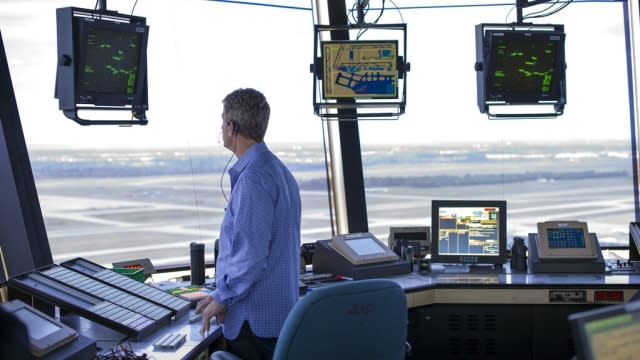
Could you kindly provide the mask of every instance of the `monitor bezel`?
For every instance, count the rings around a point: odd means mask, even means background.
[[[492,30],[485,30],[484,37],[484,81],[485,101],[516,105],[521,104],[545,104],[549,103],[564,104],[564,92],[563,88],[566,76],[565,71],[565,32],[560,30],[546,31],[542,31],[534,29],[527,30],[517,29],[494,29]],[[495,71],[497,58],[494,54],[498,38],[515,40],[523,39],[526,37],[540,41],[549,40],[555,44],[555,62],[553,68],[555,76],[552,77],[551,88],[548,93],[540,91],[529,91],[515,92],[511,90],[496,91],[494,88],[495,80]],[[558,40],[549,39],[556,36]]]
[[[431,209],[431,262],[436,263],[447,263],[488,265],[503,265],[507,260],[507,202],[504,200],[432,200]],[[465,255],[439,254],[439,248],[439,212],[441,208],[478,208],[485,207],[498,208],[498,254],[492,255]]]
[[[556,220],[536,223],[538,231],[537,240],[538,255],[541,260],[550,259],[597,259],[597,254],[593,238],[589,232],[587,223],[579,221],[561,221]],[[550,229],[558,229],[560,228],[574,228],[582,230],[585,244],[585,248],[551,248],[548,241],[547,232]]]
[[[75,86],[75,103],[84,105],[105,106],[117,106],[122,107],[129,106],[146,109],[148,107],[146,103],[147,69],[147,58],[148,26],[144,24],[120,22],[94,17],[78,17],[73,18],[75,28],[73,42],[75,62],[74,71],[76,80]],[[115,93],[85,90],[82,86],[83,76],[82,70],[86,64],[89,46],[86,39],[87,35],[91,27],[116,33],[133,34],[139,36],[137,67],[135,84],[133,95],[125,92]]]
[[[327,100],[350,99],[377,100],[394,99],[399,99],[399,81],[400,75],[398,67],[399,49],[399,44],[398,40],[330,40],[326,41],[321,41],[320,43],[322,70],[322,84],[321,91],[322,99]],[[392,44],[394,48],[393,70],[394,86],[394,91],[393,95],[373,95],[369,94],[365,95],[357,95],[359,94],[340,96],[331,96],[327,94],[327,87],[329,82],[328,71],[328,62],[326,56],[326,45],[368,45],[373,46],[377,44]]]

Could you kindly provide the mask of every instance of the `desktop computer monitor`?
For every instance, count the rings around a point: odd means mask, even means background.
[[[506,201],[494,200],[432,200],[432,211],[431,262],[439,263],[482,264],[501,265],[507,260],[507,249],[506,226],[507,210]]]

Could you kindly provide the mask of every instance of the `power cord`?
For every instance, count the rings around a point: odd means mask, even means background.
[[[101,354],[96,357],[96,360],[155,360],[155,357],[147,355],[146,353],[136,354],[131,344],[127,343],[122,343],[112,348],[110,352],[106,354]]]

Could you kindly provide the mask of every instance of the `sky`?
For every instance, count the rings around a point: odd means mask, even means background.
[[[184,0],[108,0],[107,9],[129,14],[135,4],[134,15],[146,17],[150,30],[148,51],[149,79],[149,124],[145,126],[81,126],[63,116],[53,96],[56,66],[56,8],[71,6],[93,9],[93,0],[0,0],[0,25],[27,144],[81,147],[181,147],[216,146],[220,126],[221,100],[228,92],[241,87],[253,87],[264,92],[271,105],[271,120],[265,140],[269,143],[322,144],[326,124],[313,114],[312,101],[313,78],[308,69],[313,57],[314,1],[270,0],[256,2],[296,7],[290,8],[259,6],[220,1]],[[389,0],[379,23],[407,23],[407,59],[412,65],[407,77],[407,112],[397,120],[368,120],[359,122],[362,143],[409,144],[453,142],[629,139],[629,122],[622,3],[575,2],[556,14],[532,22],[564,24],[567,35],[567,103],[565,114],[555,119],[490,120],[476,108],[476,91],[474,26],[479,23],[501,23],[515,21],[515,11],[508,1],[487,2],[470,0],[442,1]],[[382,2],[372,0],[368,21],[373,21]],[[524,12],[544,10],[548,5],[539,5]],[[451,7],[454,5],[478,5],[474,7]]]

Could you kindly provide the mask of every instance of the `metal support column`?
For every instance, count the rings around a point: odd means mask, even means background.
[[[359,134],[358,121],[347,121],[339,120],[340,140],[347,212],[348,222],[348,232],[352,233],[357,232],[368,232],[368,224],[361,153]],[[329,17],[329,25],[339,25],[343,26],[348,24],[346,1],[333,1],[327,1]],[[349,40],[349,34],[347,30],[334,30],[330,32],[332,40]],[[356,109],[339,109],[338,112],[356,114]],[[352,102],[356,100],[347,99],[337,101],[341,102]]]

